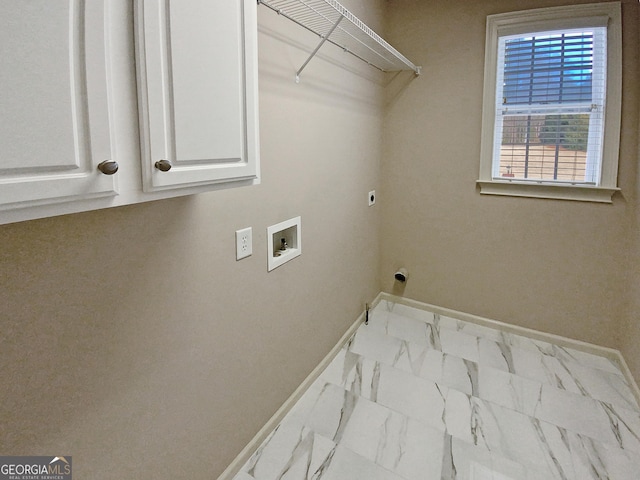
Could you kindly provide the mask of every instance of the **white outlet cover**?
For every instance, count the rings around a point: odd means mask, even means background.
[[[368,205],[371,206],[375,205],[376,201],[376,194],[375,190],[373,190],[368,193]]]
[[[248,227],[243,229],[235,231],[236,241],[236,260],[242,259],[252,255],[252,227]]]

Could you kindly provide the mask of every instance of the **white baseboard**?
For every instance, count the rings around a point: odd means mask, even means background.
[[[618,356],[617,361],[620,366],[626,380],[628,384],[631,388],[633,392],[637,402],[640,406],[640,390],[636,381],[623,356],[621,352],[617,351]]]
[[[381,292],[377,297],[378,301],[384,300],[431,312],[472,323],[531,338],[566,347],[607,358],[617,364],[632,390],[640,406],[640,390],[621,352],[615,349],[573,339],[528,328],[510,324],[463,312],[437,306]]]
[[[331,362],[355,332],[360,325],[365,321],[365,316],[366,312],[363,312],[349,328],[332,349],[269,420],[218,478],[218,480],[231,480],[240,470],[267,437],[278,425],[295,404]],[[371,310],[379,303],[382,297],[380,292],[370,305]]]

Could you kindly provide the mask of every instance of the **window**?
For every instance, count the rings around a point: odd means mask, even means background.
[[[488,16],[487,25],[481,163],[479,182],[481,194],[492,194],[609,202],[616,189],[620,122],[621,62],[620,3],[605,3],[550,8]]]

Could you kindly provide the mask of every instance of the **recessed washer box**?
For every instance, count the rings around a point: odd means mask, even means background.
[[[268,255],[268,271],[272,270],[300,255],[302,251],[301,236],[301,217],[299,216],[271,226],[267,227]]]

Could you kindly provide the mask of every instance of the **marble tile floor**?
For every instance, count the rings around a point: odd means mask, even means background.
[[[474,324],[382,300],[370,314],[369,325],[362,324],[351,339],[242,468],[233,480],[588,480],[593,479],[640,480],[640,408],[618,365],[606,358]]]

